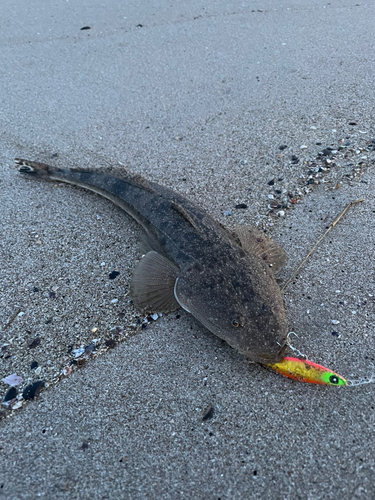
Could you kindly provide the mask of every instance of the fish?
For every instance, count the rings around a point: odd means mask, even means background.
[[[338,386],[347,386],[348,384],[347,380],[338,374],[320,365],[305,359],[301,359],[293,357],[285,357],[276,363],[265,365],[269,368],[284,376],[292,379],[315,384]]]
[[[111,200],[139,223],[143,229],[141,248],[143,256],[135,267],[130,287],[130,296],[138,309],[143,312],[167,313],[182,308],[193,315],[205,328],[229,344],[250,362],[273,364],[281,360],[287,348],[287,325],[282,294],[274,276],[285,265],[286,255],[279,245],[256,227],[240,226],[230,231],[211,217],[208,212],[177,192],[146,179],[121,167],[90,169],[60,168],[33,161],[16,158],[16,165],[20,173],[25,176],[72,184],[94,192]]]

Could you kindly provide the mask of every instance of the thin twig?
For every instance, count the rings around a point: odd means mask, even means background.
[[[329,227],[321,237],[310,251],[302,262],[297,268],[291,276],[284,284],[281,288],[281,291],[284,291],[287,286],[297,274],[302,267],[314,251],[319,244],[329,232],[339,221],[345,214],[352,205],[359,203],[364,201],[364,199],[359,199],[361,200],[355,200],[349,203],[337,218],[333,221]]]
[[[21,311],[21,309],[18,309],[10,319],[4,327],[3,330],[5,330],[15,319]]]

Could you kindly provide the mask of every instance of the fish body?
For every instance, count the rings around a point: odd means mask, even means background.
[[[273,370],[289,378],[301,381],[315,384],[339,386],[344,386],[348,385],[347,381],[338,374],[320,365],[310,361],[292,357],[285,357],[276,363],[265,365]]]
[[[121,169],[101,170],[60,169],[37,162],[16,159],[19,170],[24,175],[73,184],[95,192],[109,199],[122,208],[143,227],[144,233],[141,244],[144,256],[135,268],[131,288],[131,296],[138,309],[159,312],[168,312],[182,307],[198,319],[206,328],[236,349],[249,360],[262,363],[275,363],[281,359],[286,348],[287,327],[282,296],[272,270],[280,267],[285,259],[285,254],[272,240],[255,228],[240,228],[236,233],[232,233],[217,222],[204,210],[176,192]]]

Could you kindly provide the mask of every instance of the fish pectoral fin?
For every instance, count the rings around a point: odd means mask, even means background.
[[[271,269],[274,274],[278,273],[285,265],[287,257],[283,249],[273,240],[260,230],[256,228],[245,226],[237,226],[235,233],[239,239],[243,249],[258,256],[263,261],[265,265]]]
[[[154,251],[150,251],[139,262],[134,271],[130,289],[132,299],[137,308],[143,311],[152,312],[159,312],[166,313],[178,309],[180,306],[176,300],[174,294],[174,286],[179,274],[179,268],[168,259]]]

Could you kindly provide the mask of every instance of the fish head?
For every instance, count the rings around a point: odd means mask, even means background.
[[[287,328],[282,297],[279,287],[273,275],[267,271],[264,265],[256,259],[243,258],[232,262],[230,260],[220,267],[212,266],[205,266],[195,263],[181,272],[175,287],[175,296],[181,306],[195,317],[209,330],[232,346],[249,360],[262,363],[276,362],[282,358],[286,349]]]

